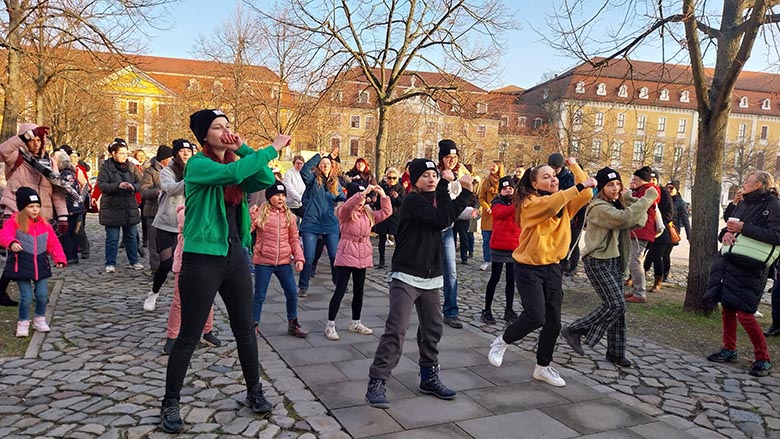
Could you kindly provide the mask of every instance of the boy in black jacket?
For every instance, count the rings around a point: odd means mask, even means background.
[[[441,231],[452,223],[473,197],[471,176],[466,174],[460,180],[463,190],[455,200],[450,200],[448,185],[455,175],[449,170],[443,171],[440,179],[434,162],[424,159],[414,159],[409,166],[412,189],[402,204],[398,238],[393,256],[389,293],[390,307],[385,329],[377,348],[374,361],[370,368],[368,388],[365,399],[374,408],[389,408],[390,404],[386,397],[385,381],[390,378],[392,369],[398,364],[412,309],[416,305],[419,321],[418,343],[421,382],[419,388],[421,392],[448,400],[455,398],[457,392],[446,387],[439,379],[438,352],[437,345],[441,337],[443,319],[441,311],[440,295],[443,284],[441,257],[442,252]]]

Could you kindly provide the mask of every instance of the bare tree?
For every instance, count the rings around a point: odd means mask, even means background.
[[[306,48],[329,47],[333,58],[347,68],[353,68],[350,79],[359,79],[366,82],[375,95],[378,114],[375,148],[375,169],[382,170],[386,167],[387,110],[393,105],[416,96],[431,96],[438,91],[456,91],[458,87],[455,76],[467,77],[475,74],[488,75],[490,67],[501,52],[499,37],[502,30],[512,27],[511,16],[500,0],[390,0],[383,2],[364,0],[287,0],[289,15],[277,17],[265,14],[290,28],[308,33]],[[443,82],[429,83],[422,75],[416,75],[415,85],[403,88],[398,84],[412,69],[442,72]]]
[[[776,0],[725,0],[718,12],[705,1],[683,0],[677,13],[667,14],[668,3],[645,0],[606,0],[595,2],[587,0],[564,0],[557,9],[558,13],[550,19],[550,24],[557,30],[552,45],[588,62],[595,54],[607,54],[605,58],[593,66],[605,65],[627,55],[640,44],[650,38],[661,37],[662,47],[666,48],[664,41],[671,39],[689,61],[691,68],[691,80],[695,89],[699,124],[696,155],[695,182],[692,193],[693,215],[698,223],[691,236],[689,272],[684,310],[707,314],[713,310],[703,299],[710,265],[717,249],[718,209],[726,136],[726,128],[732,105],[732,94],[738,77],[751,54],[757,35],[769,25],[780,22],[780,15],[773,10],[777,5]],[[705,55],[709,49],[714,51],[714,68],[710,71],[705,70]],[[606,18],[603,11],[623,11],[623,22],[616,24],[614,17]]]

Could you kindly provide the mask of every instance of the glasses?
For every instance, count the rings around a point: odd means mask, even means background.
[[[398,179],[397,175],[396,177],[388,176],[385,178],[388,180],[396,180]]]

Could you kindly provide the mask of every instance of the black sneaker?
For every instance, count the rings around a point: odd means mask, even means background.
[[[737,350],[729,350],[723,347],[721,350],[710,355],[705,358],[709,361],[721,363],[725,362],[734,363],[738,361]]]
[[[213,331],[211,331],[203,335],[201,341],[205,344],[211,347],[220,347],[222,343],[221,342],[214,334]]]
[[[489,310],[483,310],[480,317],[481,322],[485,323],[486,324],[495,324],[496,322],[495,318],[493,316],[491,311]]]
[[[581,335],[577,332],[572,330],[567,326],[561,329],[560,334],[571,348],[575,352],[580,355],[584,355],[584,351],[581,345]]]
[[[773,337],[780,336],[780,327],[772,325],[763,334],[767,337]]]
[[[454,399],[457,395],[456,391],[448,388],[442,383],[438,375],[439,369],[438,365],[431,367],[420,367],[420,375],[421,379],[419,387],[420,392],[424,394],[431,394],[441,399],[448,400]]]
[[[754,362],[752,367],[749,373],[752,376],[761,377],[769,375],[772,367],[771,362],[767,360],[758,360]]]
[[[370,378],[365,398],[366,401],[370,406],[375,408],[386,409],[390,408],[390,404],[386,396],[385,380],[374,378]]]
[[[252,409],[255,413],[264,414],[271,412],[273,408],[272,404],[265,399],[262,388],[262,383],[257,382],[253,388],[251,392],[248,393],[245,401],[246,405]]]
[[[163,353],[167,355],[170,355],[171,353],[176,339],[172,338],[167,338],[165,344],[163,348]]]
[[[632,367],[633,363],[629,360],[624,357],[622,357],[607,353],[605,359],[610,362],[617,366],[627,368]]]
[[[172,398],[165,398],[162,403],[161,412],[160,416],[161,420],[160,426],[163,431],[167,433],[178,433],[183,429],[184,425],[180,415],[180,411],[179,402]]]
[[[458,316],[448,317],[444,316],[443,322],[451,327],[456,329],[460,329],[463,328],[463,323],[459,320]]]
[[[517,313],[510,309],[511,310],[506,310],[503,316],[503,318],[506,322],[510,324],[516,320],[518,316]]]

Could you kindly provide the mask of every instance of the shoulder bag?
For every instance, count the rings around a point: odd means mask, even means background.
[[[672,245],[677,245],[680,243],[681,239],[679,232],[673,222],[669,222],[667,226],[667,228],[669,231],[670,241]]]
[[[739,234],[735,234],[736,239],[734,245],[723,245],[719,252],[730,262],[741,267],[748,269],[761,269],[769,267],[777,260],[780,255],[780,246],[774,245],[753,239],[738,233]]]

